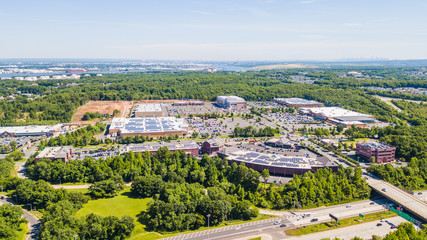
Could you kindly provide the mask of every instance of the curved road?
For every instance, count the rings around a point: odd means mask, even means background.
[[[27,237],[26,239],[29,240],[35,240],[39,237],[38,236],[40,229],[41,224],[38,218],[33,215],[24,209],[22,209],[23,211],[23,216],[28,220],[28,224],[30,232]],[[9,198],[3,195],[4,199],[0,199],[0,204],[8,204],[15,205],[13,201]]]

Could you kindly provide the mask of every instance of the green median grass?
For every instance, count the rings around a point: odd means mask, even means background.
[[[27,223],[21,223],[20,225],[20,229],[17,233],[16,237],[18,237],[15,239],[20,240],[25,240],[28,232],[29,231],[29,227],[28,227]]]
[[[377,220],[384,218],[388,218],[393,217],[398,215],[391,211],[382,212],[367,214],[362,218],[358,216],[344,219],[340,219],[336,225],[335,221],[331,222],[323,223],[312,225],[307,226],[295,229],[286,230],[286,234],[290,236],[298,236],[313,233],[335,229],[349,226]]]
[[[139,222],[137,216],[141,211],[145,211],[147,208],[147,204],[152,198],[135,198],[130,193],[130,187],[125,187],[124,190],[119,193],[119,195],[111,198],[91,200],[78,211],[76,215],[79,217],[92,213],[103,216],[115,216],[120,217],[123,215],[129,215],[135,219],[135,228],[129,239],[132,240],[153,240],[200,231],[206,230],[209,228],[204,227],[194,231],[190,231],[164,234],[156,232],[149,232],[145,230],[146,226]],[[272,218],[277,216],[264,215],[260,214],[257,218],[247,221],[236,220],[225,222],[217,226],[210,227],[210,229],[227,226],[239,224],[252,221],[257,221]],[[87,193],[87,189],[70,189],[69,191],[78,191],[83,193]]]

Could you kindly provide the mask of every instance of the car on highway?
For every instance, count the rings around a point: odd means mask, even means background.
[[[318,218],[314,218],[309,221],[314,222],[318,221]]]
[[[370,205],[374,205],[375,203],[376,202],[371,202]]]
[[[422,195],[422,192],[418,192],[418,195]]]
[[[382,189],[383,192],[387,192],[387,189],[385,188]]]
[[[287,227],[287,225],[285,224],[281,224],[280,227]]]
[[[350,208],[352,206],[349,204],[345,206],[347,207],[345,208]]]
[[[275,223],[274,221],[274,225],[278,225],[282,223],[280,221],[276,221]]]
[[[382,223],[377,223],[376,226],[382,226]]]

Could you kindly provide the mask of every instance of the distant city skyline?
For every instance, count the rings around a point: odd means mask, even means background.
[[[384,58],[389,59],[427,59],[427,1],[417,0],[408,1],[392,0],[367,1],[311,0],[267,0],[211,1],[195,0],[125,1],[95,0],[55,1],[51,0],[29,1],[4,1],[0,9],[0,58],[91,58],[114,59],[196,60],[209,61],[248,61],[255,60],[280,61],[358,59]]]

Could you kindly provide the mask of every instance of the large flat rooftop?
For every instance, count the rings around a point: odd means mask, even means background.
[[[373,116],[349,110],[338,107],[317,107],[313,108],[305,109],[312,113],[318,115],[322,115],[329,118],[346,118],[346,120],[348,120],[355,117],[366,118],[372,119],[374,117]]]
[[[163,108],[162,104],[158,103],[141,103],[136,106],[134,110],[136,112],[148,112],[146,113],[155,112],[162,112]]]
[[[232,103],[241,103],[246,102],[243,98],[236,96],[217,96],[217,98],[219,101],[223,101],[231,104]]]
[[[48,134],[53,133],[59,130],[62,126],[62,124],[58,124],[54,125],[40,125],[20,126],[14,126],[0,127],[0,135],[6,135],[4,134],[11,135],[31,135],[38,134],[36,135],[43,134]]]
[[[199,149],[199,148],[198,144],[194,141],[190,140],[183,140],[185,141],[157,142],[150,142],[138,144],[130,144],[124,147],[119,151],[123,152],[127,152],[131,151],[136,152],[143,152],[147,151],[152,152],[156,151],[161,147],[166,147],[170,150],[173,151],[189,149]]]
[[[110,131],[119,131],[123,134],[153,133],[172,132],[187,132],[188,125],[183,118],[167,117],[158,117],[156,118],[114,118],[110,127]]]
[[[362,146],[366,148],[375,149],[388,149],[395,148],[392,146],[384,143],[378,142],[367,142],[365,143],[357,143],[357,145]]]
[[[288,156],[260,153],[251,151],[239,150],[231,152],[227,151],[225,154],[228,160],[238,161],[240,162],[249,163],[267,166],[282,167],[286,168],[305,169],[311,169],[312,166],[321,167],[325,166],[325,162],[319,161],[315,158],[303,157]]]
[[[299,98],[275,98],[274,101],[278,103],[288,105],[303,106],[307,106],[311,105],[316,106],[322,106],[323,104],[319,102],[316,101]]]

